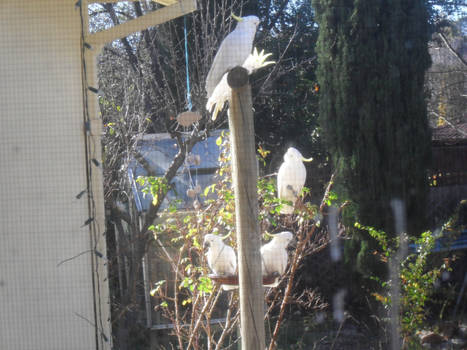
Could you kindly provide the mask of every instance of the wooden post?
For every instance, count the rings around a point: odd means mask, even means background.
[[[238,249],[239,286],[240,296],[240,316],[241,342],[243,350],[265,350],[264,311],[264,295],[262,283],[261,258],[260,254],[261,238],[259,230],[258,217],[257,182],[257,166],[251,92],[251,88],[248,81],[248,73],[243,67],[236,67],[228,73],[228,82],[232,90],[232,96],[229,107],[229,120],[231,147],[232,171],[236,210],[236,226]]]

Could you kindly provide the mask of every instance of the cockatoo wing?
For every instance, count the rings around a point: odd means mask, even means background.
[[[210,98],[214,90],[224,74],[231,69],[237,66],[241,66],[249,56],[252,50],[254,37],[256,32],[256,25],[243,25],[242,23],[238,23],[236,28],[223,40],[210,68],[206,80],[206,88],[208,100]]]
[[[263,275],[266,276],[275,273],[282,275],[285,271],[287,265],[288,257],[287,251],[285,247],[279,245],[274,242],[270,242],[261,248]]]
[[[212,112],[212,120],[216,120],[218,114],[223,108],[225,104],[231,97],[231,89],[228,84],[227,79],[227,74],[224,74],[221,80],[217,85],[208,100],[206,106],[207,111]]]
[[[293,203],[296,201],[305,183],[306,177],[306,169],[302,162],[289,162],[291,161],[282,163],[279,169],[277,179],[278,197],[283,200],[290,201]],[[293,206],[283,204],[281,211],[282,214],[289,214],[293,213]]]
[[[233,275],[236,273],[237,265],[236,256],[235,252],[232,247],[225,245],[224,246],[224,252],[226,264],[225,267],[225,274]]]
[[[262,264],[262,275],[267,276],[271,275],[275,273],[282,275],[285,271],[287,265],[288,259],[288,255],[285,247],[282,246],[273,240],[265,245],[261,248]],[[277,278],[275,282],[264,286],[268,287],[273,287],[277,286],[279,282],[279,278]]]
[[[216,86],[214,90],[208,100],[206,104],[206,110],[212,113],[212,120],[216,120],[218,114],[223,108],[226,102],[231,99],[231,89],[227,81],[227,72],[222,77],[220,81]],[[255,47],[252,52],[248,57],[242,65],[250,74],[256,70],[271,64],[276,63],[273,61],[267,61],[267,59],[272,53],[265,54],[263,49],[259,54]]]
[[[235,252],[232,247],[225,245],[223,250],[225,258],[226,263],[225,268],[226,272],[225,275],[233,275],[236,273],[237,265],[236,256]],[[224,283],[221,287],[225,290],[227,291],[229,290],[233,290],[238,288],[238,286],[232,285],[225,285]]]
[[[231,247],[222,243],[218,245],[212,245],[207,253],[207,258],[208,264],[211,269],[215,274],[220,275],[234,275],[236,271],[236,256],[234,251]]]
[[[208,251],[206,255],[208,264],[214,274],[227,276],[231,275],[235,275],[237,267],[236,254],[232,247],[226,245],[222,242],[213,242]],[[227,285],[222,285],[223,290],[230,290],[237,289],[239,286]]]

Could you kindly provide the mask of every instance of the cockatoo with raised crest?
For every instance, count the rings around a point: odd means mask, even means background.
[[[237,266],[237,261],[235,252],[233,248],[227,245],[223,242],[222,237],[214,234],[207,234],[204,238],[204,248],[208,247],[206,254],[207,261],[208,265],[214,274],[220,276],[233,276],[236,274]],[[237,286],[223,285],[222,286],[224,290],[229,290],[233,289],[238,288]]]
[[[294,205],[306,181],[306,169],[303,162],[311,162],[313,158],[305,159],[297,149],[290,146],[284,156],[284,160],[279,169],[277,177],[277,181],[278,199],[289,201]],[[294,209],[292,205],[283,204],[281,210],[281,214],[292,214]]]
[[[287,266],[288,260],[288,256],[287,247],[293,239],[293,235],[290,231],[285,231],[274,235],[271,241],[261,247],[262,267],[262,276],[270,276],[274,274],[278,274],[278,276],[273,284],[267,285],[265,286],[269,287],[273,287],[277,286],[279,282],[279,278],[285,271]]]
[[[215,88],[213,92],[209,98],[206,104],[206,110],[212,113],[212,120],[216,120],[218,114],[223,108],[226,102],[231,100],[231,89],[227,81],[227,77],[228,73],[225,73],[220,81]],[[250,74],[261,68],[276,63],[273,61],[267,61],[268,57],[272,55],[271,53],[266,53],[262,49],[259,53],[256,47],[254,47],[252,55],[251,53],[242,65],[248,72]]]
[[[238,17],[232,14],[233,18],[238,21],[236,28],[224,38],[217,52],[206,78],[206,84],[207,98],[210,98],[214,90],[226,72],[237,66],[241,66],[252,52],[253,42],[259,22],[259,18],[255,16]]]

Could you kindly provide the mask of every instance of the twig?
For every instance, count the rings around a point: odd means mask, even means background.
[[[98,329],[102,338],[107,342],[108,340],[107,336],[104,333],[102,329],[102,327],[100,330],[98,326],[85,317],[81,315],[76,312],[73,313],[78,317],[82,319],[88,323],[93,327]]]
[[[274,350],[277,344],[276,341],[278,336],[280,327],[285,313],[285,308],[288,303],[292,290],[295,275],[302,257],[302,254],[306,244],[310,239],[316,230],[319,226],[319,221],[313,223],[311,228],[306,235],[305,239],[301,240],[297,248],[291,264],[289,278],[282,303],[281,303],[279,315],[275,327],[270,343],[268,350]],[[335,175],[333,174],[329,182],[320,205],[320,211],[321,213],[326,205],[326,201],[333,185]]]
[[[211,334],[211,327],[212,313],[222,292],[222,288],[219,288],[213,301],[211,301],[209,310],[203,314],[207,322],[203,323],[203,327],[205,330],[207,337],[208,341],[212,340],[213,342],[213,337]],[[211,343],[209,342],[208,345],[208,349],[206,350],[211,350]]]
[[[297,34],[297,24],[294,29],[294,31],[285,48],[281,55],[274,66],[274,67],[268,75],[260,87],[258,95],[262,94],[267,83],[271,78],[273,74],[277,71],[280,64],[288,49],[295,38]]]
[[[185,245],[183,245],[181,250],[179,256],[178,262],[175,268],[174,287],[174,302],[175,316],[175,320],[174,324],[177,337],[180,349],[183,349],[183,343],[181,331],[180,320],[178,301],[178,279],[177,279],[179,272],[178,273],[178,268],[180,265],[180,259],[183,253],[183,251],[185,247]]]
[[[228,334],[227,330],[229,329],[231,322],[231,314],[234,303],[234,293],[231,293],[229,304],[226,315],[226,322],[222,332],[217,342],[217,344],[215,350],[219,350],[223,343],[225,338]]]
[[[197,294],[194,302],[193,302],[191,319],[190,322],[189,330],[189,334],[193,334],[193,329],[196,317],[195,318],[195,313],[197,309],[197,306],[201,297],[201,295],[198,291]]]
[[[178,274],[180,274],[180,277],[182,277],[181,273],[178,270],[177,265],[173,259],[170,254],[162,243],[159,239],[156,239],[156,241],[159,245],[162,250],[170,263],[173,270],[174,271]]]
[[[165,174],[164,177],[169,184],[175,176],[177,171],[183,164],[185,160],[185,155],[191,151],[195,144],[203,139],[202,133],[193,133],[189,139],[185,142],[181,142],[179,151],[170,165]],[[167,193],[159,193],[159,199],[156,205],[151,204],[149,208],[145,217],[145,221],[141,230],[142,235],[147,232],[149,227],[153,224],[158,214],[159,209]]]
[[[210,295],[207,301],[203,307],[193,329],[193,330],[190,336],[188,344],[185,349],[188,350],[192,346],[194,337],[197,333],[197,331],[202,322],[201,321],[205,312],[206,312],[210,304],[214,297],[217,293],[213,291]],[[182,345],[179,349],[183,349]]]
[[[334,339],[330,350],[333,350],[336,342],[339,336],[343,326],[346,320],[346,318],[344,318],[340,324],[339,328]]]
[[[89,253],[93,251],[94,250],[91,249],[84,251],[74,256],[63,260],[59,262],[56,266],[57,267],[58,267],[63,264],[76,258],[85,254]]]
[[[134,156],[135,158],[145,170],[147,175],[145,176],[156,176],[155,168],[154,170],[148,161],[147,161],[141,153],[140,151],[135,150],[134,152]]]
[[[438,33],[443,42],[451,53],[458,59],[460,63],[466,67],[467,67],[467,63],[463,58],[451,45],[443,33],[440,32]]]

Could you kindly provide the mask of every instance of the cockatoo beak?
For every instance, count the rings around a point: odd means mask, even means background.
[[[210,243],[206,241],[203,243],[203,249],[206,250],[210,245]]]
[[[231,235],[232,231],[231,231],[224,236],[220,236],[222,240],[225,240],[226,239]]]
[[[232,13],[231,15],[233,19],[234,19],[239,22],[243,21],[243,18],[239,17]]]
[[[311,157],[307,159],[303,157],[302,156],[302,161],[305,162],[310,162],[314,159]]]

